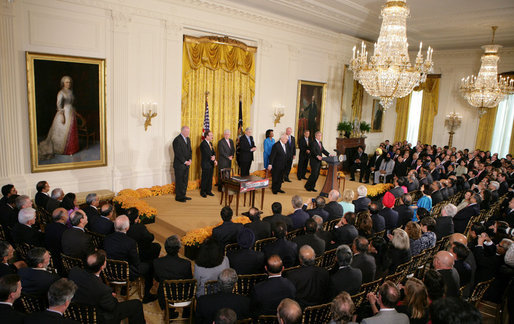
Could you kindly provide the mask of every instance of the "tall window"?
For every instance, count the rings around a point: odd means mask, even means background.
[[[410,96],[411,96],[409,106],[409,115],[407,131],[407,141],[413,145],[416,145],[417,143],[419,131],[419,125],[421,117],[422,102],[423,96],[423,90],[419,91],[413,91]]]
[[[499,153],[499,158],[503,158],[509,151],[513,125],[514,119],[514,95],[509,95],[503,100],[502,100],[498,106],[491,147],[491,153]]]

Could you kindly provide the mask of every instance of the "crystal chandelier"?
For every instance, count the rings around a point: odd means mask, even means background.
[[[387,0],[381,11],[382,23],[378,40],[375,44],[373,54],[368,63],[366,45],[362,42],[361,49],[356,52],[356,47],[353,48],[353,56],[350,67],[354,74],[354,79],[359,81],[367,92],[372,96],[379,97],[384,111],[390,107],[395,99],[404,97],[410,94],[414,87],[424,82],[433,65],[431,48],[427,48],[427,57],[425,62],[421,53],[422,45],[421,42],[414,66],[410,64],[406,31],[406,20],[410,14],[405,0]]]
[[[463,96],[468,102],[472,106],[479,109],[479,114],[480,118],[486,112],[486,108],[492,108],[496,107],[506,94],[514,93],[514,80],[508,80],[510,78],[498,77],[497,70],[497,64],[499,60],[498,50],[503,46],[494,44],[494,37],[497,26],[492,26],[493,31],[492,44],[482,46],[484,53],[481,57],[481,66],[477,76],[469,76],[461,80],[460,91]]]

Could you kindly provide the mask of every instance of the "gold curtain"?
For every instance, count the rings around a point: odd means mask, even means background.
[[[496,120],[497,110],[498,106],[491,109],[487,109],[485,114],[480,118],[475,147],[477,149],[483,150],[485,151],[490,150],[491,147],[493,134]],[[512,147],[512,140],[511,145]]]
[[[245,129],[250,123],[250,108],[253,101],[255,90],[255,56],[256,48],[228,38],[210,37],[198,38],[184,35],[183,49],[182,94],[182,111],[181,115],[182,125],[190,126],[190,136],[193,153],[189,179],[195,180],[200,178],[200,154],[199,147],[201,140],[205,109],[205,93],[209,92],[208,98],[210,121],[210,129],[214,134],[214,146],[222,137],[225,129],[231,129],[231,138],[236,142],[239,116],[239,101],[242,101],[243,125]]]
[[[362,106],[364,90],[363,86],[357,81],[355,79],[353,82],[352,103],[351,105],[352,109],[351,119],[352,123],[355,119],[361,120],[362,112]]]
[[[513,123],[513,128],[512,130],[510,142],[509,149],[509,153],[512,155],[514,155],[514,125]]]
[[[406,140],[408,126],[409,112],[410,98],[410,94],[403,98],[397,99],[396,104],[396,110],[397,116],[395,132],[394,140],[395,142],[402,141]]]
[[[422,107],[421,111],[421,115],[419,127],[418,139],[421,143],[432,144],[433,125],[434,119],[438,112],[439,83],[440,79],[440,75],[429,75],[424,83],[415,88],[414,90],[417,91],[423,90]]]

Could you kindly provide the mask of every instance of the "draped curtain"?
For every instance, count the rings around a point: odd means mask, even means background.
[[[364,89],[363,87],[358,81],[354,80],[353,82],[352,103],[351,105],[352,109],[351,119],[352,123],[355,119],[360,120],[361,120],[362,112],[362,105],[363,101]]]
[[[496,120],[497,111],[498,107],[493,107],[495,108],[487,109],[485,114],[480,118],[476,141],[475,149],[478,149],[486,151],[490,150],[495,126]]]
[[[200,179],[200,146],[204,119],[206,96],[206,92],[209,92],[208,98],[210,121],[210,129],[214,134],[213,145],[217,145],[218,140],[222,138],[225,129],[231,130],[231,137],[236,143],[239,115],[239,104],[241,100],[242,106],[243,127],[250,125],[250,108],[253,101],[255,90],[255,56],[256,48],[228,38],[210,37],[198,38],[184,35],[183,49],[182,94],[182,111],[181,115],[182,125],[190,126],[190,137],[193,150],[192,164],[190,168],[190,180]]]
[[[394,142],[404,141],[407,137],[408,123],[409,117],[410,95],[406,96],[407,97],[397,99],[396,104],[396,108],[397,118],[395,131]]]
[[[419,128],[418,140],[422,143],[432,144],[433,125],[434,119],[438,112],[439,84],[440,79],[440,75],[429,75],[424,83],[415,88],[415,91],[423,90],[423,98],[422,103],[421,116]]]

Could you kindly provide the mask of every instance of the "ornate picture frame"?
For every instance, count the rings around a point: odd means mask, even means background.
[[[327,87],[326,83],[299,80],[298,82],[296,116],[296,139],[300,138],[303,134],[305,129],[310,129],[310,138],[314,138],[315,132],[319,130],[323,131],[324,116],[325,106]]]
[[[371,128],[370,132],[375,133],[382,132],[383,121],[384,117],[384,113],[383,109],[382,109],[378,99],[374,99],[373,102],[371,120]]]
[[[105,59],[91,58],[26,52],[27,85],[30,137],[31,167],[32,172],[41,172],[107,166],[106,140],[105,77]]]

